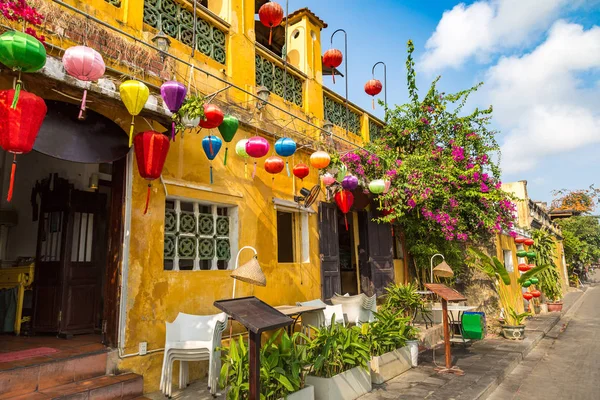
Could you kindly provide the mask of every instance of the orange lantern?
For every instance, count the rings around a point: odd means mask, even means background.
[[[312,154],[310,158],[310,162],[311,166],[317,169],[323,169],[328,167],[331,161],[331,159],[328,153],[324,151],[316,151],[316,152]]]
[[[338,67],[342,64],[343,58],[342,52],[337,49],[328,49],[324,54],[322,58],[322,63],[324,65],[332,70],[332,76],[334,85],[335,83],[335,73],[334,69]]]

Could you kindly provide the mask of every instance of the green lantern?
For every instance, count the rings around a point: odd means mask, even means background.
[[[530,278],[529,281],[533,284],[537,284],[539,283],[539,279],[534,277],[532,278]]]
[[[237,118],[231,115],[225,115],[222,123],[218,127],[218,129],[226,143],[230,143],[233,139],[239,127],[239,122]],[[227,160],[228,148],[227,144],[224,157],[224,165],[226,165]]]
[[[43,68],[46,62],[46,51],[44,45],[33,36],[17,31],[8,31],[0,36],[0,62],[15,71],[19,71],[19,75],[15,89],[15,93],[11,107],[16,109],[21,86],[21,72],[35,72]]]
[[[338,169],[337,175],[336,177],[337,181],[341,183],[346,175],[347,175],[347,168],[345,164],[341,164]]]
[[[534,251],[530,251],[526,253],[527,257],[527,258],[531,259],[534,259],[536,257],[536,253]]]
[[[520,250],[516,252],[517,256],[522,258],[527,256],[527,251],[524,250]]]
[[[532,283],[531,280],[527,280],[523,282],[522,285],[522,286],[526,288],[530,286],[531,286]]]

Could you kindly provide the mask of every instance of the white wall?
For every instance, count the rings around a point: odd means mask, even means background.
[[[10,172],[13,158],[11,153],[7,153],[2,166],[0,189],[2,189],[0,207],[4,209],[16,210],[18,214],[18,225],[10,228],[8,239],[7,253],[6,260],[13,260],[19,257],[35,257],[37,234],[37,222],[32,221],[31,191],[36,181],[40,181],[53,173],[58,173],[59,177],[67,179],[79,190],[88,190],[89,178],[92,173],[98,172],[98,164],[82,164],[61,160],[33,151],[30,153],[17,156],[17,166],[14,191],[12,200],[9,204],[6,199],[9,184]],[[38,208],[40,202],[38,197]]]

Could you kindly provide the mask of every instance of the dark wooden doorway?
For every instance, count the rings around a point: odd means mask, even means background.
[[[339,239],[337,209],[335,204],[321,202],[319,205],[319,223],[320,245],[321,279],[321,295],[323,300],[328,300],[336,293],[341,293],[341,287],[340,261],[339,252]]]
[[[106,271],[107,235],[106,195],[98,193],[77,190],[66,180],[54,175],[47,181],[42,183],[40,215],[36,256],[36,275],[34,287],[34,309],[33,328],[35,332],[55,332],[67,336],[74,334],[91,333],[100,329],[102,276]]]

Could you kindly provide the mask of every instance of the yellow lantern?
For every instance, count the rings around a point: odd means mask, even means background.
[[[129,145],[131,148],[132,144],[134,130],[135,116],[141,112],[149,97],[149,88],[143,83],[136,80],[127,80],[121,84],[119,88],[121,99],[130,114],[132,115],[132,119],[129,136]]]
[[[329,166],[331,159],[328,153],[324,151],[317,151],[312,154],[310,158],[310,162],[313,167],[317,169],[323,169]]]

